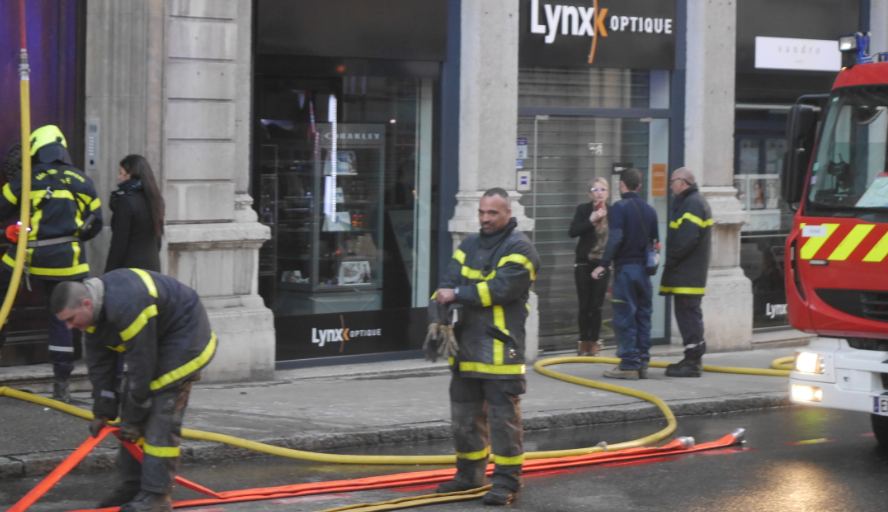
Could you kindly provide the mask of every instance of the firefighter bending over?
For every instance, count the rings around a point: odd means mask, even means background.
[[[72,164],[64,136],[57,126],[49,125],[36,129],[31,135],[30,155],[23,156],[32,159],[31,200],[31,216],[23,281],[30,287],[30,280],[38,279],[42,282],[47,305],[54,288],[62,281],[79,281],[87,277],[90,270],[81,243],[91,239],[102,230],[101,203],[91,180]],[[70,400],[69,377],[74,367],[74,347],[72,333],[65,325],[49,314],[49,358],[54,370],[53,398],[66,402]],[[21,145],[10,149],[4,161],[3,172],[7,183],[3,185],[0,197],[0,221],[18,220],[22,188],[21,163]],[[13,243],[3,256],[0,268],[0,292],[5,293],[10,283],[19,233],[18,224],[12,224],[6,231],[8,237]],[[6,340],[6,328],[0,330],[0,348]]]
[[[528,237],[516,229],[517,223],[511,216],[510,199],[506,191],[498,187],[486,191],[479,204],[480,233],[468,236],[459,246],[434,297],[439,304],[455,304],[456,318],[452,325],[460,346],[458,353],[451,361],[452,377],[450,388],[452,423],[457,459],[457,472],[453,480],[438,486],[437,493],[448,493],[485,486],[485,471],[490,453],[489,436],[495,465],[491,489],[484,497],[484,503],[492,505],[505,505],[516,497],[520,488],[523,459],[523,430],[520,411],[520,395],[525,392],[525,321],[528,315],[529,290],[540,266],[539,257]]]
[[[217,343],[205,310],[196,292],[173,278],[141,269],[117,269],[98,278],[90,278],[83,282],[67,282],[56,287],[51,300],[52,312],[69,327],[86,331],[86,358],[93,389],[95,419],[89,428],[95,437],[108,421],[120,417],[120,438],[133,443],[144,437],[144,459],[142,465],[121,445],[118,459],[118,470],[123,480],[117,488],[99,504],[100,508],[123,505],[120,512],[167,512],[171,510],[171,493],[179,459],[182,421],[193,382],[200,378],[200,372],[212,359]],[[123,353],[126,368],[122,386],[118,379],[117,353]]]

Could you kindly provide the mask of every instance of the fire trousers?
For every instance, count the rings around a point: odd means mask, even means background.
[[[493,485],[504,487],[516,493],[521,485],[521,474],[524,457],[523,446],[523,430],[520,408],[520,396],[526,389],[524,377],[509,379],[483,379],[462,377],[458,372],[454,372],[450,386],[452,424],[457,460],[457,473],[454,479],[469,485],[484,486],[486,481],[485,472],[492,447],[495,469],[491,479]]]
[[[141,465],[122,445],[118,455],[118,471],[125,482],[141,482],[141,490],[161,494],[171,493],[179,462],[181,431],[184,414],[193,383],[193,379],[173,386],[154,395],[150,411],[146,419],[139,424],[142,433],[145,439],[143,461]]]
[[[704,326],[701,307],[702,295],[687,295],[677,294],[673,296],[674,313],[685,348],[684,357],[688,359],[701,359],[706,350],[704,335]]]
[[[50,311],[49,306],[50,298],[54,289],[61,281],[37,279],[31,276],[30,280],[42,283],[48,319],[48,335],[49,339],[48,354],[49,361],[53,366],[54,374],[57,379],[68,379],[74,368],[74,337],[72,331]],[[12,275],[9,270],[4,267],[0,269],[0,292],[4,297],[10,283]],[[7,330],[4,325],[0,333],[0,349],[2,349],[7,337]],[[24,275],[21,282],[24,283]]]

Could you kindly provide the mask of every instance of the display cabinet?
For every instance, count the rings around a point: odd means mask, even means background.
[[[285,121],[262,120],[262,128],[267,132],[260,156],[261,173],[258,210],[261,223],[271,226],[273,236],[260,251],[260,277],[264,295],[278,316],[379,309],[384,276],[382,259],[385,126],[376,124],[297,124]]]

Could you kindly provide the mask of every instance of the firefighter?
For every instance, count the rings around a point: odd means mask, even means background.
[[[57,126],[49,125],[36,129],[31,135],[30,155],[24,155],[32,159],[31,199],[31,213],[24,281],[30,287],[31,279],[39,279],[42,283],[47,304],[55,286],[62,281],[81,280],[88,277],[89,267],[81,243],[94,237],[102,228],[101,203],[91,180],[72,164],[64,136]],[[66,402],[70,400],[69,377],[74,367],[74,346],[72,333],[50,313],[49,318],[49,357],[54,373],[53,398]],[[17,219],[21,198],[22,182],[13,162],[3,162],[7,180],[0,195],[0,221]],[[0,291],[8,288],[15,261],[16,248],[14,242],[3,256],[0,268]],[[7,229],[7,238],[16,243],[19,235],[18,225],[14,224]],[[0,330],[0,347],[6,339],[6,329]]]
[[[659,294],[673,296],[674,313],[685,347],[684,358],[678,363],[668,365],[665,375],[673,377],[700,377],[702,373],[702,357],[706,350],[703,319],[701,307],[709,265],[711,246],[712,217],[710,206],[700,193],[693,173],[690,169],[682,167],[673,172],[670,187],[675,196],[668,228],[666,256]]]
[[[83,282],[66,282],[56,288],[51,301],[52,310],[68,327],[87,332],[86,356],[93,392],[95,417],[89,429],[95,437],[108,421],[120,417],[120,438],[133,443],[144,437],[142,466],[122,445],[118,456],[118,470],[122,477],[122,483],[99,504],[100,508],[122,506],[121,512],[163,512],[171,510],[171,492],[179,461],[181,425],[193,382],[199,380],[201,370],[212,360],[217,343],[205,310],[196,292],[173,278],[142,269],[117,269],[97,278],[91,278]],[[116,360],[117,353],[124,353],[126,370],[121,385]]]
[[[491,489],[484,497],[484,503],[492,505],[505,505],[516,497],[520,488],[523,459],[523,432],[520,410],[520,395],[525,392],[525,321],[528,315],[529,290],[540,266],[539,257],[528,237],[516,229],[516,220],[511,217],[510,199],[505,189],[493,188],[484,193],[479,205],[480,233],[467,236],[454,254],[439,288],[433,298],[441,304],[457,304],[457,319],[452,326],[460,345],[457,356],[451,359],[452,378],[450,388],[452,423],[457,459],[457,472],[453,480],[438,486],[437,493],[448,493],[485,486],[485,472],[491,448],[495,465]]]

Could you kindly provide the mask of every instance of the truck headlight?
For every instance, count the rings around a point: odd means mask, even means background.
[[[793,384],[791,388],[791,397],[793,401],[806,402],[821,402],[823,397],[823,392],[820,388],[813,386],[797,384]]]
[[[794,370],[798,372],[812,374],[824,374],[824,366],[823,361],[820,355],[812,352],[797,352],[795,357],[794,366]]]

